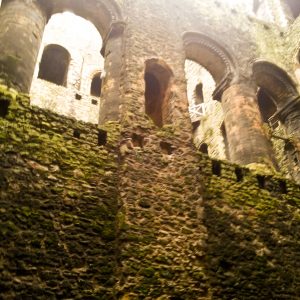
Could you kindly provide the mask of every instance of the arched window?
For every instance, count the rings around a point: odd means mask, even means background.
[[[202,143],[200,147],[199,146],[199,151],[204,154],[207,154],[208,156],[208,145],[206,143]]]
[[[144,74],[145,84],[145,110],[146,114],[150,117],[157,126],[161,127],[165,123],[170,111],[169,102],[171,82],[171,78],[174,76],[170,68],[163,62],[156,59],[151,59],[146,62],[145,75]]]
[[[100,97],[101,93],[102,84],[101,73],[97,73],[93,78],[91,84],[90,94],[93,96],[98,97]]]
[[[260,110],[263,122],[265,123],[269,123],[269,118],[270,120],[271,116],[275,114],[277,110],[277,108],[271,97],[268,94],[263,88],[260,88],[257,94],[258,103]]]
[[[70,60],[70,54],[66,49],[61,46],[57,45],[48,45],[44,50],[41,61],[39,71],[38,78],[54,83],[58,85],[67,86],[67,77]]]
[[[203,88],[203,84],[201,83],[200,83],[196,85],[194,95],[195,93],[195,103],[196,105],[200,104],[204,102]]]

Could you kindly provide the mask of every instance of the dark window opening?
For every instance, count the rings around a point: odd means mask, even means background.
[[[265,176],[261,175],[257,175],[257,180],[259,188],[264,189],[265,189],[266,184],[266,180]]]
[[[286,181],[282,180],[279,181],[279,186],[281,193],[286,194],[288,193]]]
[[[163,153],[167,155],[172,155],[174,151],[174,149],[173,145],[169,144],[171,143],[163,142],[164,141],[160,142],[160,147]]]
[[[104,130],[99,129],[98,132],[98,146],[103,146],[107,144],[107,132]]]
[[[81,134],[80,130],[78,129],[74,129],[73,133],[73,137],[79,139]]]
[[[196,129],[200,126],[200,120],[194,122],[192,122],[192,126],[193,132],[197,130]]]
[[[38,78],[51,82],[58,85],[65,86],[67,85],[67,77],[70,60],[70,55],[68,51],[64,48],[58,45],[50,45],[45,48],[43,53],[39,71]]]
[[[203,103],[204,101],[203,89],[203,85],[204,84],[200,83],[196,86],[195,91],[195,104],[198,105]]]
[[[97,73],[93,78],[92,80],[90,93],[91,95],[96,97],[100,97],[101,94],[102,84],[101,74],[99,73]]]
[[[91,102],[93,105],[98,105],[98,101],[96,99],[92,99]]]
[[[213,160],[212,161],[212,173],[215,175],[220,177],[221,175],[221,163],[219,161]]]
[[[243,169],[242,169],[238,167],[235,168],[235,173],[237,182],[242,182],[244,177],[244,173]]]
[[[225,155],[228,160],[230,158],[229,151],[229,145],[227,137],[227,134],[224,122],[221,126],[221,131],[223,139],[225,151]]]
[[[132,142],[134,147],[136,147],[143,148],[144,146],[144,136],[136,134],[137,133],[133,133],[132,136]]]
[[[158,127],[162,127],[166,121],[170,113],[170,102],[169,104],[170,96],[170,87],[172,72],[164,63],[157,60],[157,59],[153,59],[146,62],[146,66],[144,78],[145,82],[145,111],[146,113]]]
[[[81,100],[82,98],[82,96],[80,94],[76,93],[75,96],[76,101],[77,100]]]
[[[199,149],[200,152],[204,154],[207,154],[208,156],[208,145],[205,143],[201,144],[201,145]]]
[[[0,102],[0,116],[1,118],[5,118],[7,116],[9,109],[10,101],[7,99],[1,99]]]
[[[264,89],[260,88],[257,95],[258,104],[259,106],[263,122],[269,124],[269,119],[276,113],[277,109],[277,108],[270,96],[267,93]]]

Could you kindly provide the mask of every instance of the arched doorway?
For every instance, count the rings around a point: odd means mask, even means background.
[[[173,73],[167,64],[160,60],[156,59],[151,59],[145,62],[145,72],[144,76],[145,84],[145,110],[146,114],[150,117],[156,126],[161,127],[168,121],[170,110],[170,96]]]

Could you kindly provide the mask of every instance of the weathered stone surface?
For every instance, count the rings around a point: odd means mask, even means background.
[[[300,164],[286,153],[286,144],[293,147],[298,144],[292,138],[299,127],[295,121],[287,135],[285,124],[281,124],[271,133],[262,125],[255,97],[253,62],[260,58],[277,65],[295,81],[293,73],[299,46],[299,18],[289,27],[278,27],[273,1],[265,0],[259,10],[264,20],[256,18],[253,12],[243,9],[242,1],[238,6],[241,10],[217,1],[97,0],[87,1],[41,1],[42,5],[54,4],[52,14],[71,7],[76,14],[90,18],[104,38],[105,67],[107,74],[102,105],[101,130],[95,125],[76,121],[30,105],[28,97],[2,87],[0,94],[0,288],[3,299],[101,299],[146,300],[257,299],[297,299],[300,293],[299,238],[300,187],[294,181],[285,178]],[[237,117],[241,139],[228,139],[232,152],[237,155],[236,161],[243,163],[253,162],[247,167],[211,158],[207,155],[198,153],[192,143],[192,126],[189,118],[186,79],[184,69],[186,54],[182,36],[185,31],[200,38],[196,44],[201,45],[202,61],[217,82],[214,94],[220,101],[222,93],[234,105],[226,107],[227,135],[232,137],[233,123]],[[172,83],[168,91],[169,115],[162,127],[157,127],[145,112],[145,62],[153,59],[163,61],[173,72]],[[219,128],[222,122],[221,102],[215,105],[203,124],[203,131]],[[282,174],[267,165],[271,157],[264,141],[273,140],[276,155]],[[211,145],[215,156],[222,155],[223,146]],[[206,142],[219,143],[220,138],[210,138]],[[245,151],[236,154],[240,142]],[[9,7],[8,0],[2,6],[1,11]],[[262,152],[267,161],[257,159]],[[229,109],[236,111],[228,116]]]

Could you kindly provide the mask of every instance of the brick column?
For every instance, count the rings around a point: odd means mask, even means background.
[[[36,1],[12,0],[2,6],[0,12],[0,76],[7,79],[15,88],[23,92],[29,92],[36,62],[37,57],[41,42],[45,25],[47,21],[46,12],[43,11]]]
[[[272,148],[270,141],[268,140],[264,131],[263,124],[256,97],[255,89],[244,84],[234,84],[225,90],[222,96],[222,102],[224,113],[224,119],[226,130],[229,147],[230,160],[236,163],[245,165],[253,163],[263,163],[270,166],[276,166]]]
[[[110,31],[105,39],[103,43],[104,46],[102,50],[102,53],[105,59],[104,66],[106,73],[102,87],[101,98],[100,116],[99,120],[100,124],[102,124],[108,121],[114,121],[119,120],[119,112],[121,101],[120,89],[121,75],[121,71],[123,64],[123,34],[125,26],[125,23],[121,22],[117,22],[112,24]]]

